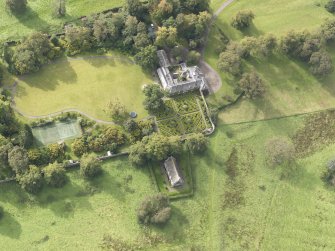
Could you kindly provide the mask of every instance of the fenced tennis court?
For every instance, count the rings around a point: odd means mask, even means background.
[[[57,143],[57,142],[75,138],[79,137],[82,135],[82,131],[78,121],[76,120],[70,120],[72,121],[62,122],[56,122],[52,124],[33,128],[32,131],[35,138],[39,145],[40,144],[47,145],[53,143]]]

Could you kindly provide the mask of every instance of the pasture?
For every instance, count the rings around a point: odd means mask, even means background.
[[[320,177],[328,160],[334,156],[335,144],[325,145],[322,138],[311,140],[318,147],[307,156],[297,159],[295,172],[289,178],[281,179],[280,169],[269,166],[265,159],[265,142],[272,137],[291,137],[304,125],[305,117],[301,116],[263,122],[249,123],[238,125],[219,125],[216,132],[211,138],[209,150],[202,156],[191,157],[190,165],[193,174],[195,189],[193,198],[172,201],[173,215],[171,220],[164,228],[155,227],[145,228],[138,225],[135,211],[142,198],[148,195],[156,193],[157,189],[148,169],[138,169],[130,166],[125,158],[104,163],[104,174],[92,182],[83,181],[76,170],[67,173],[71,182],[60,190],[46,188],[37,196],[26,195],[16,184],[0,185],[0,203],[4,208],[6,213],[0,225],[0,248],[5,249],[21,249],[25,247],[32,247],[36,249],[56,249],[61,245],[68,250],[92,250],[101,247],[103,236],[108,236],[124,245],[129,245],[133,248],[147,250],[195,249],[206,250],[285,250],[293,248],[298,251],[307,250],[332,250],[335,244],[333,233],[335,218],[334,190],[325,186]],[[237,150],[236,161],[228,161],[234,148]],[[231,164],[236,172],[230,173],[227,166]],[[307,132],[306,137],[312,136]]]
[[[140,66],[136,65],[128,58],[117,53],[107,56],[85,56],[81,58],[73,58],[61,59],[49,65],[42,68],[39,72],[27,75],[18,80],[15,96],[15,102],[18,109],[26,114],[36,116],[41,115],[45,115],[69,108],[74,108],[96,118],[110,120],[103,111],[109,101],[117,99],[126,107],[127,111],[133,111],[137,112],[140,118],[146,117],[147,113],[142,105],[144,98],[142,91],[142,85],[152,83],[151,77],[145,74]]]
[[[327,77],[322,79],[314,77],[308,70],[308,67],[300,62],[291,59],[278,52],[266,59],[260,58],[253,58],[244,64],[246,71],[256,70],[260,75],[264,81],[266,86],[266,93],[263,99],[252,101],[245,100],[236,105],[232,108],[220,114],[220,118],[227,123],[231,123],[283,116],[288,115],[330,108],[335,106],[335,90],[333,84],[335,80],[335,72]],[[220,91],[210,98],[209,102],[215,106],[224,102],[223,96],[235,96],[233,91],[236,81],[230,76],[217,70],[218,54],[215,49],[221,42],[220,29],[231,41],[237,41],[246,36],[259,36],[270,32],[280,39],[281,35],[290,30],[302,30],[307,29],[312,31],[318,28],[326,18],[332,18],[331,14],[327,12],[323,6],[326,1],[316,1],[312,0],[302,1],[281,1],[277,0],[263,1],[252,0],[250,1],[236,1],[229,6],[220,14],[211,31],[208,45],[205,52],[205,59],[212,67],[218,71],[223,82],[223,86]],[[241,9],[251,9],[255,14],[255,18],[251,27],[242,32],[235,29],[230,25],[231,18]],[[335,60],[335,47],[332,45],[327,48],[331,53],[333,61]],[[216,1],[213,7],[219,7],[218,1]]]
[[[101,0],[97,1],[83,0],[72,0],[66,1],[67,15],[62,18],[57,18],[53,16],[53,10],[52,6],[53,0],[40,0],[28,1],[28,10],[22,15],[12,15],[5,7],[5,0],[0,0],[0,41],[4,41],[16,39],[19,39],[35,31],[42,31],[51,33],[56,32],[60,32],[63,24],[66,22],[73,20],[81,16],[87,15],[108,9],[120,6],[122,5],[123,1],[117,0]]]

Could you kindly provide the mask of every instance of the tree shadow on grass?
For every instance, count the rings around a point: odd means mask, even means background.
[[[240,31],[242,32],[244,36],[252,36],[257,37],[264,34],[264,32],[263,32],[256,27],[254,23],[251,23],[250,26]]]
[[[22,231],[20,223],[10,214],[6,212],[5,212],[3,217],[0,221],[0,235],[3,235],[13,239],[19,239]]]
[[[28,6],[25,12],[23,13],[13,14],[13,16],[15,16],[19,22],[28,28],[33,30],[38,31],[48,32],[50,29],[50,24],[45,21],[46,20],[41,19],[37,12],[36,12]]]
[[[115,67],[116,65],[116,60],[118,60],[119,59],[115,59],[113,56],[95,55],[93,56],[85,56],[81,59],[83,60],[86,62],[87,62],[94,67],[98,68],[106,66]]]
[[[4,203],[8,203],[15,207],[19,209],[23,209],[25,208],[33,202],[30,196],[24,191],[22,189],[15,181],[6,184],[2,184],[0,187],[0,201]]]
[[[291,185],[295,187],[298,187],[305,190],[314,190],[319,182],[320,182],[320,177],[314,174],[309,172],[304,166],[300,164],[295,161],[295,162],[291,163],[289,167],[280,167],[282,168],[286,168],[286,171],[288,168],[288,170],[285,177],[281,177],[282,180],[289,183]]]
[[[124,184],[118,181],[106,171],[102,171],[104,172],[99,176],[88,182],[91,184],[91,185],[106,193],[111,195],[112,196],[116,199],[122,202],[125,202],[126,198],[125,197]]]
[[[36,200],[39,202],[38,205],[44,208],[47,208],[53,211],[55,215],[59,217],[66,218],[73,217],[75,213],[76,208],[84,209],[88,210],[92,210],[92,207],[89,201],[89,196],[94,193],[88,187],[78,186],[69,180],[65,186],[61,188],[54,188],[44,187],[41,193],[36,196]]]
[[[76,83],[77,77],[77,73],[73,69],[70,64],[68,60],[63,58],[56,61],[48,65],[42,67],[38,72],[25,75],[19,78],[24,82],[30,86],[36,88],[41,89],[47,91],[51,91],[56,89],[58,84],[62,83],[71,84]],[[23,86],[18,88],[17,96],[20,97],[26,94]]]

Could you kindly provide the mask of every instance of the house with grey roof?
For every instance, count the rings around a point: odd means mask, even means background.
[[[184,183],[184,181],[181,176],[180,173],[177,161],[176,160],[173,156],[170,156],[164,163],[164,168],[166,172],[168,178],[172,187],[178,187],[183,185]]]
[[[195,90],[203,90],[208,89],[205,77],[198,66],[188,66],[184,63],[172,65],[165,51],[160,49],[157,54],[159,61],[160,67],[157,71],[162,86],[169,94],[179,94],[184,93]]]

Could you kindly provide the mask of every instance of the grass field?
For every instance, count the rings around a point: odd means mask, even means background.
[[[284,119],[230,126],[221,124],[211,139],[209,151],[203,156],[192,158],[190,164],[194,174],[195,192],[193,197],[172,202],[173,215],[170,223],[163,228],[155,228],[143,229],[137,224],[135,210],[142,197],[156,193],[156,188],[147,169],[138,169],[130,167],[126,159],[114,160],[104,164],[104,175],[91,183],[83,182],[76,171],[69,172],[71,183],[59,190],[46,188],[37,197],[29,196],[13,184],[0,186],[0,204],[5,208],[6,214],[0,225],[0,248],[7,250],[21,250],[28,247],[39,250],[57,250],[59,245],[68,250],[97,250],[105,234],[131,245],[137,250],[139,241],[144,245],[143,250],[187,250],[191,248],[202,250],[302,250],[333,250],[335,243],[333,232],[335,221],[334,191],[325,186],[320,177],[328,160],[334,156],[335,145],[323,146],[322,141],[317,151],[304,158],[297,160],[297,171],[289,178],[280,180],[280,171],[267,165],[265,160],[264,145],[267,140],[275,136],[291,137],[299,127],[303,126],[304,117],[293,117]],[[237,163],[234,177],[226,175],[227,161],[234,147],[237,151]]]
[[[136,214],[136,209],[141,199],[148,195],[156,193],[156,188],[152,181],[148,169],[138,169],[130,167],[126,159],[119,159],[104,164],[104,174],[92,182],[83,182],[76,171],[69,172],[70,183],[64,188],[58,190],[45,188],[42,193],[35,197],[29,196],[25,193],[15,184],[0,186],[0,204],[4,207],[6,212],[0,226],[0,249],[5,250],[23,250],[27,248],[41,250],[98,250],[104,235],[108,235],[131,246],[137,251],[140,245],[145,250],[157,250],[157,244],[160,250],[171,250],[171,248],[186,248],[195,245],[205,246],[207,241],[204,227],[207,223],[206,208],[206,203],[199,198],[204,198],[205,193],[201,192],[205,187],[199,188],[199,194],[192,200],[181,200],[173,203],[173,216],[169,224],[163,228],[143,228],[137,223]]]
[[[257,101],[243,101],[233,108],[220,115],[224,122],[231,123],[257,119],[268,118],[329,108],[335,106],[334,90],[335,72],[324,79],[318,79],[308,72],[307,67],[299,62],[292,61],[279,53],[277,53],[268,59],[253,59],[245,65],[247,71],[254,69],[259,73],[265,82],[266,86],[266,91],[265,98]],[[217,70],[218,53],[214,51],[220,41],[218,27],[232,40],[239,40],[245,36],[257,36],[268,33],[272,33],[278,37],[286,31],[293,29],[299,30],[306,29],[313,30],[320,26],[324,19],[333,16],[323,8],[325,1],[316,1],[312,0],[302,1],[275,0],[259,1],[255,0],[245,1],[240,0],[233,3],[222,12],[216,22],[216,26],[212,30],[205,56],[208,63]],[[254,24],[248,30],[243,33],[231,27],[230,22],[231,18],[241,9],[251,9],[255,14]],[[221,102],[224,95],[228,95],[233,96],[233,87],[235,84],[235,80],[223,73],[220,73],[223,83],[222,89],[214,96],[210,98],[209,102],[215,105]],[[335,62],[335,46],[331,46],[330,51]],[[219,6],[219,1],[215,1],[213,7],[214,8]]]
[[[153,80],[143,72],[140,66],[132,64],[127,57],[115,53],[110,57],[90,57],[62,59],[45,67],[37,73],[28,75],[23,77],[19,80],[15,97],[15,101],[18,108],[28,115],[44,115],[62,110],[68,108],[76,108],[94,117],[102,119],[108,119],[103,111],[109,101],[118,98],[121,103],[125,105],[128,111],[136,111],[141,119],[147,115],[142,104],[144,98],[141,89],[144,84],[150,84]],[[121,59],[117,59],[120,55]]]
[[[5,7],[5,0],[0,0],[0,41],[4,41],[13,39],[17,39],[29,34],[34,31],[56,32],[59,31],[63,23],[72,20],[81,16],[102,11],[103,10],[115,7],[121,6],[123,2],[122,0],[101,0],[97,1],[83,0],[69,0],[66,2],[67,14],[64,18],[55,18],[52,14],[53,9],[52,7],[53,0],[40,0],[28,1],[28,11],[22,15],[16,16],[7,11]]]

